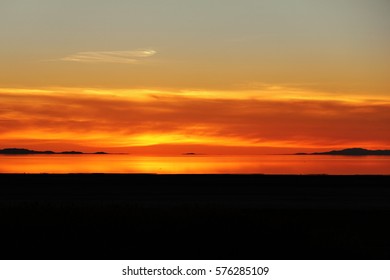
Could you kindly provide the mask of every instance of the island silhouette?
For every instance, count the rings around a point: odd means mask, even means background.
[[[335,155],[354,156],[366,156],[370,155],[383,156],[390,156],[390,150],[370,150],[362,148],[346,148],[348,149],[339,150],[335,150],[324,152],[304,153],[297,153],[294,155]]]
[[[17,155],[36,154],[107,154],[106,152],[102,152],[86,153],[78,151],[68,151],[56,152],[48,150],[46,151],[41,151],[31,150],[23,148],[6,148],[0,150],[0,154],[11,155]]]

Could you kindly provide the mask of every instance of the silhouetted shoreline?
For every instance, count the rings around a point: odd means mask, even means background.
[[[56,152],[48,150],[49,151],[40,151],[32,150],[21,148],[6,148],[0,150],[0,154],[9,155],[17,155],[36,154],[45,154],[49,155],[54,154],[78,154],[76,155],[83,154],[107,154],[109,153],[98,151],[100,152],[88,153],[77,151],[68,151]]]
[[[388,259],[390,255],[389,229],[387,225],[390,215],[390,176],[372,176],[368,175],[348,176],[293,175],[195,175],[113,174],[0,174],[0,218],[2,222],[2,236],[4,241],[0,255],[4,259],[209,259]]]
[[[335,155],[354,156],[366,156],[370,155],[381,156],[390,156],[390,150],[371,150],[360,148],[347,148],[349,149],[337,150],[330,151],[324,152],[304,153],[297,153],[294,155]]]

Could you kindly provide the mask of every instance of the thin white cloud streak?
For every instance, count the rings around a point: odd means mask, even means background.
[[[150,49],[137,49],[139,50],[116,51],[101,51],[81,52],[75,53],[60,59],[62,61],[74,62],[87,63],[114,63],[131,64],[135,64],[143,59],[156,55],[157,51]]]

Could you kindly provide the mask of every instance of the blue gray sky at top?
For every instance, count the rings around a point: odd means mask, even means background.
[[[252,88],[263,84],[292,85],[332,91],[375,93],[388,96],[390,87],[388,74],[390,70],[390,2],[385,0],[160,0],[1,0],[0,5],[0,62],[0,87],[66,86],[91,87],[156,87],[230,89],[244,87]]]

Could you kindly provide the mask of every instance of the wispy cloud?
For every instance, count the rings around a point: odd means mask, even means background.
[[[60,59],[62,61],[78,62],[87,63],[114,63],[133,64],[138,62],[146,58],[153,56],[158,52],[152,49],[136,49],[138,50],[114,51],[100,51],[80,52],[73,54],[67,56]]]

